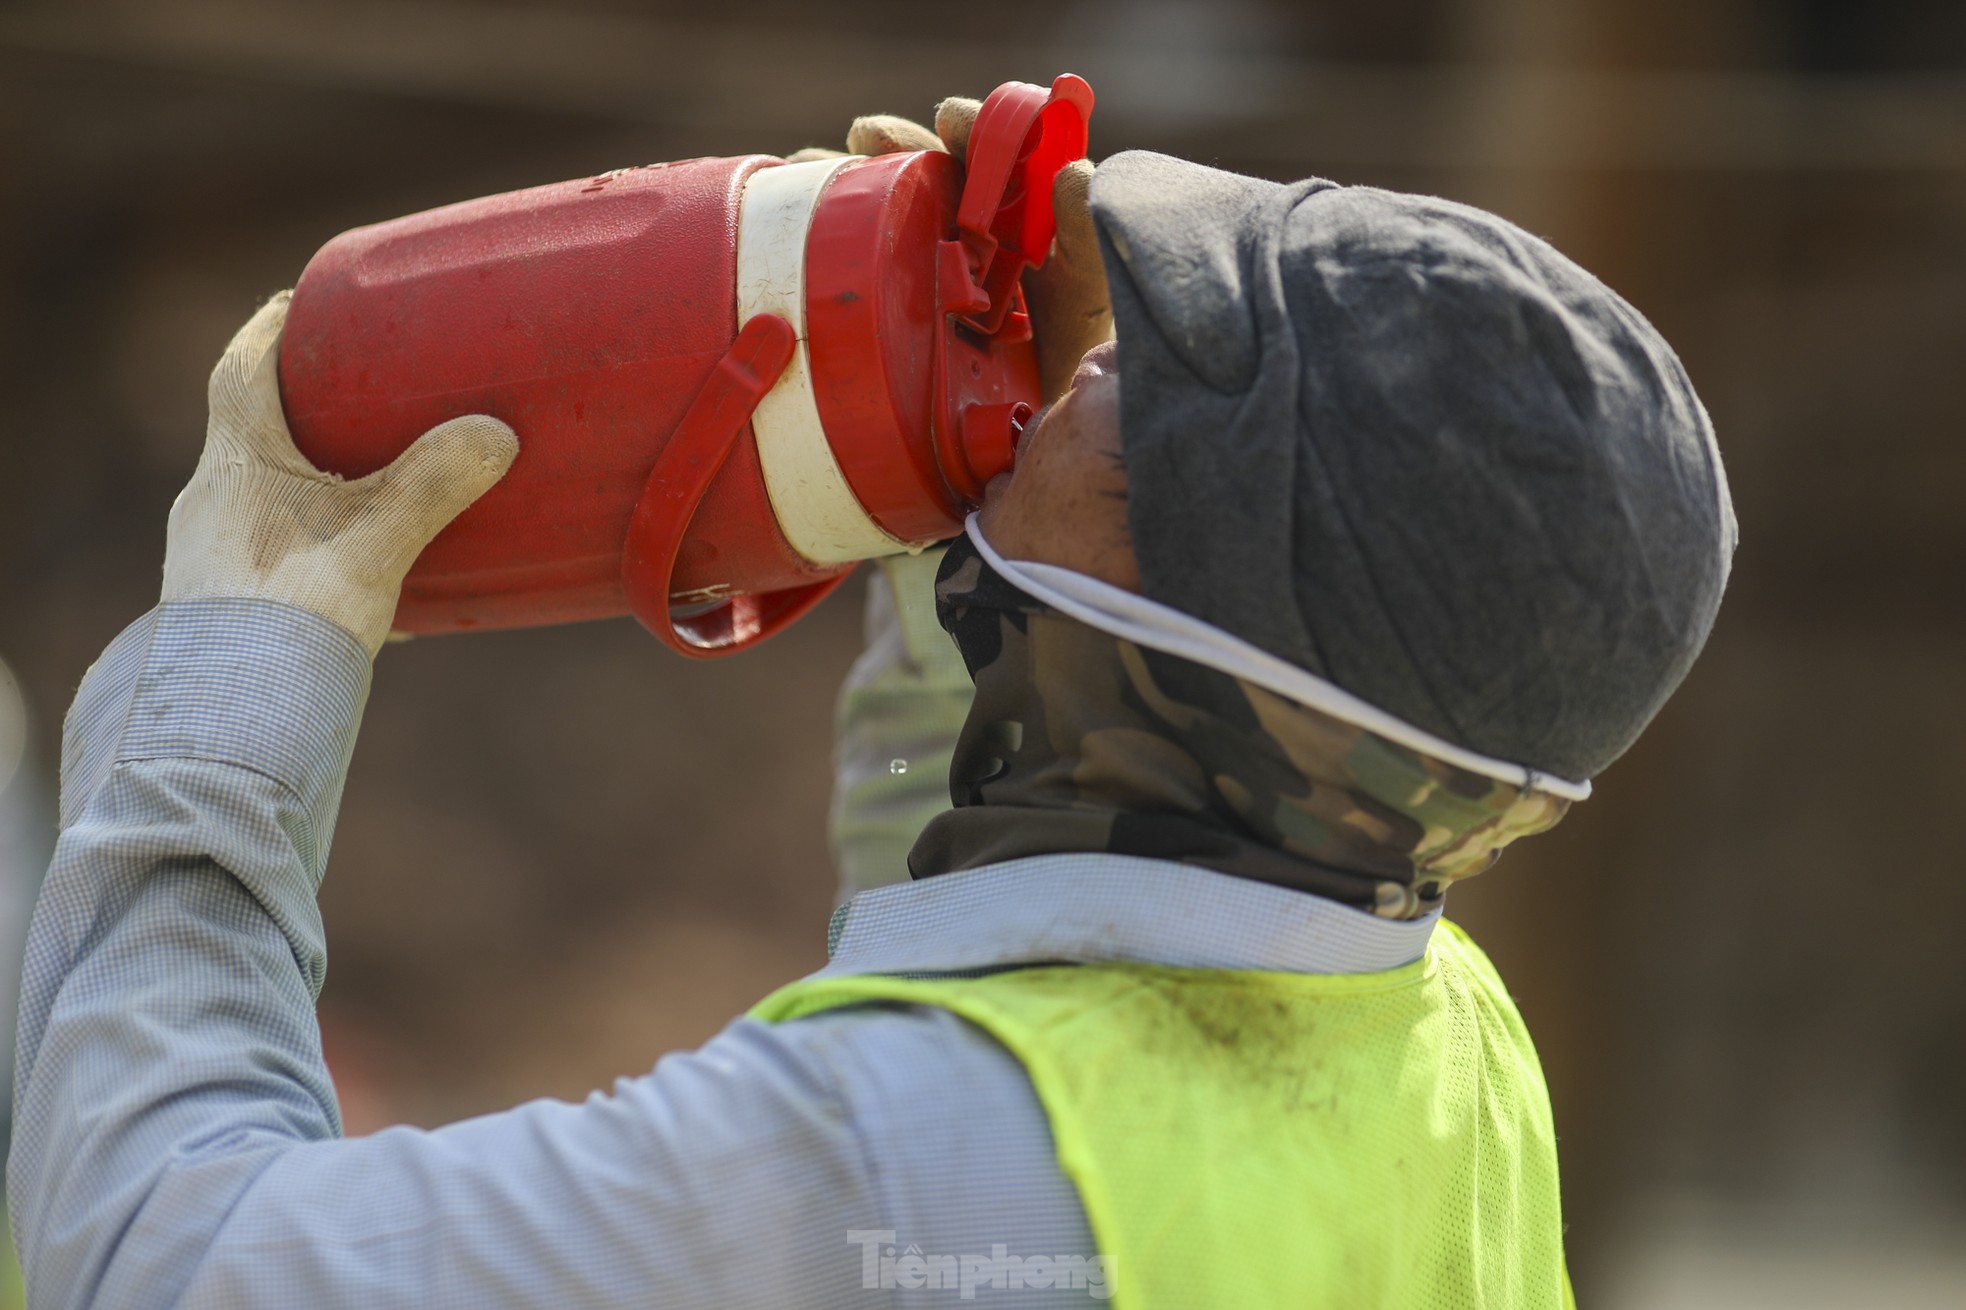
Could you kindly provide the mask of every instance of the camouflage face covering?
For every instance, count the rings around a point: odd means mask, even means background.
[[[959,739],[951,772],[952,809],[929,823],[909,856],[915,878],[1044,853],[1099,851],[1174,860],[1311,892],[1392,918],[1418,917],[1439,904],[1449,884],[1487,869],[1510,841],[1553,827],[1570,802],[1452,766],[1218,671],[1114,637],[1056,612],[1000,577],[963,537],[949,551],[936,585],[938,617],[956,640],[977,687],[973,707]]]

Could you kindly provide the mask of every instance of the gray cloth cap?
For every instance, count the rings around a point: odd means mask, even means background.
[[[1146,596],[1212,623],[1460,746],[1575,781],[1594,775],[1628,747],[1683,678],[1712,628],[1737,537],[1731,502],[1709,421],[1672,349],[1633,307],[1547,244],[1489,213],[1448,201],[1317,181],[1277,185],[1146,152],[1127,152],[1098,167],[1091,192],[1120,338],[1121,434],[1129,486],[1129,520]]]

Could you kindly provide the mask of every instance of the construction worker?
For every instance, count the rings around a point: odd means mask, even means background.
[[[65,728],[60,844],[37,912],[26,966],[12,1188],[16,1234],[35,1305],[412,1306],[1119,1304],[1147,1308],[1560,1306],[1568,1300],[1551,1109],[1529,1037],[1494,969],[1439,913],[1448,888],[1562,817],[1678,685],[1714,621],[1736,534],[1710,425],[1672,351],[1633,309],[1545,243],[1456,203],[1312,181],[1283,186],[1134,152],[1061,178],[1059,249],[1029,289],[1051,403],[932,583],[902,565],[876,593],[877,638],[848,692],[840,833],[855,894],[834,917],[828,967],[768,998],[706,1045],[578,1105],[544,1101],[450,1126],[344,1140],[312,1013],[326,957],[315,897],[371,671],[407,568],[430,537],[503,474],[524,437],[481,415],[443,423],[381,474],[347,483],[314,472],[287,437],[274,372],[284,297],[253,316],[213,372],[207,450],[170,519],[161,603],[116,639],[86,677]],[[946,753],[951,807],[919,822],[920,761]],[[857,125],[859,149],[932,144],[924,130],[886,119]],[[974,104],[952,103],[937,125],[959,147]],[[975,685],[954,687],[946,632]]]

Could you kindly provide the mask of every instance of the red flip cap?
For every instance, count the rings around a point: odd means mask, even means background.
[[[966,146],[965,183],[958,209],[958,240],[943,244],[943,306],[985,336],[997,334],[1016,303],[1019,280],[1024,268],[1042,265],[1057,229],[1052,196],[1056,176],[1066,165],[1085,156],[1094,95],[1086,80],[1066,73],[1046,87],[1013,81],[997,88],[982,105]]]

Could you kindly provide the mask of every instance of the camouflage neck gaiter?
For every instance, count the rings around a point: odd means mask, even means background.
[[[1105,852],[1179,861],[1317,894],[1391,918],[1417,918],[1439,905],[1449,884],[1488,869],[1508,842],[1553,827],[1570,802],[1453,766],[1214,669],[1107,634],[1054,610],[1001,577],[964,536],[953,542],[937,579],[937,614],[960,648],[977,690],[950,769],[953,809],[930,821],[909,855],[916,879],[1035,854]]]

